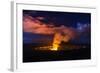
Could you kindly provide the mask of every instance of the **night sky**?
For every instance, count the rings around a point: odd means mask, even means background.
[[[46,11],[42,11],[28,10],[23,10],[23,15],[27,15],[25,14],[32,16],[32,17],[36,17],[41,16],[39,17],[44,17],[47,19],[43,20],[44,23],[48,23],[52,22],[56,24],[57,25],[61,25],[62,24],[68,26],[76,27],[76,25],[78,22],[84,24],[91,24],[91,20],[90,17],[91,19],[91,14],[89,13],[83,13],[69,12],[60,12]]]
[[[46,25],[48,25],[52,23],[55,27],[61,27],[59,26],[63,25],[67,27],[70,27],[77,30],[77,33],[81,34],[80,35],[80,42],[78,43],[82,42],[84,43],[85,42],[86,44],[87,41],[90,42],[90,35],[91,21],[91,14],[89,13],[81,13],[77,12],[79,13],[73,12],[62,12],[58,11],[60,12],[57,12],[53,11],[55,12],[51,11],[44,11],[30,10],[23,10],[23,17],[27,15],[28,16],[30,16],[34,18],[38,18],[38,20],[42,23]],[[23,31],[23,42],[26,43],[32,43],[33,42],[32,39],[36,39],[36,36],[37,38],[38,39],[42,36],[38,37],[37,37],[37,35],[34,35],[34,33]],[[80,31],[83,31],[83,30],[85,31],[80,33]],[[74,43],[76,41],[78,41],[74,39]],[[24,24],[23,27],[25,26]]]

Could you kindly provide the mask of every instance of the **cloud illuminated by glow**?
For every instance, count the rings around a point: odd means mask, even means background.
[[[70,27],[66,27],[65,25],[62,25],[58,27],[54,26],[56,25],[51,24],[47,24],[40,21],[36,18],[34,18],[30,16],[26,15],[28,16],[24,16],[23,19],[23,24],[24,32],[28,32],[36,34],[40,34],[49,35],[58,33],[62,36],[58,36],[63,38],[58,38],[62,40],[62,41],[66,41],[65,42],[70,40],[70,39],[75,37],[76,33],[76,30],[74,28]],[[40,17],[39,16],[39,18],[40,18]],[[42,16],[42,18],[43,18],[43,17]]]

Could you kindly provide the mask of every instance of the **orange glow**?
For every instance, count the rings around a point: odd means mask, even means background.
[[[54,46],[49,50],[55,51],[60,50],[58,49],[63,37],[62,36],[60,33],[55,33],[52,46]]]
[[[53,48],[50,50],[54,51],[57,51],[59,46],[58,44],[53,44]]]

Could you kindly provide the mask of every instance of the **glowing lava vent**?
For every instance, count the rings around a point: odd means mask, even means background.
[[[60,50],[58,49],[62,40],[62,37],[60,33],[55,33],[53,41],[52,48],[49,50],[55,51]]]

